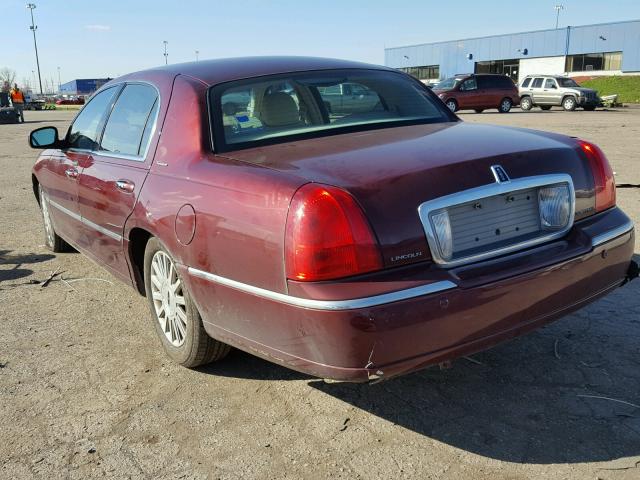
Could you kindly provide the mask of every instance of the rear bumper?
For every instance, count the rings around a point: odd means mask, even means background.
[[[328,284],[291,285],[288,295],[256,289],[248,290],[240,285],[194,268],[180,267],[202,315],[206,330],[215,338],[293,369],[321,377],[347,381],[365,381],[375,378],[388,378],[487,348],[548,323],[589,303],[625,282],[634,248],[633,224],[623,212],[615,208],[576,224],[565,239],[496,259],[450,270],[435,269],[421,265],[386,273],[383,278],[368,278]]]

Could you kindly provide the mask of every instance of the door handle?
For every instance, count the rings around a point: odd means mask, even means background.
[[[132,181],[125,179],[120,179],[115,182],[116,188],[126,193],[133,193],[134,189],[135,189],[135,185]]]
[[[65,174],[68,178],[72,178],[73,179],[77,178],[79,174],[77,169],[75,168],[69,168],[65,170]]]

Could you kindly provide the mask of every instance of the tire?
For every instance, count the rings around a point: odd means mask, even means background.
[[[586,111],[595,111],[596,107],[594,106],[586,106],[582,108]]]
[[[574,97],[572,96],[568,96],[564,98],[562,102],[562,106],[565,111],[573,111],[576,109],[577,103]]]
[[[498,107],[498,111],[501,113],[508,113],[511,109],[513,104],[512,100],[506,97],[501,100],[501,101]]]
[[[448,99],[445,103],[445,104],[452,112],[456,112],[458,110],[458,106],[457,102],[453,99]]]
[[[44,234],[45,246],[54,253],[66,252],[72,250],[68,243],[56,234],[50,214],[50,203],[48,195],[44,190],[40,184],[38,186],[38,191],[40,202],[40,207],[43,220]]]
[[[485,110],[483,109],[475,109],[475,112],[479,114],[483,112]]]
[[[146,245],[144,260],[144,279],[146,296],[148,300],[155,330],[167,355],[178,364],[191,368],[222,359],[229,353],[231,347],[208,336],[204,328],[198,311],[169,253],[156,237],[151,237]],[[164,312],[164,319],[159,318]]]
[[[528,96],[526,96],[521,98],[520,103],[520,108],[524,111],[529,111],[532,109],[533,105],[532,99]]]
[[[548,105],[544,106],[540,106],[541,109],[545,111],[547,111],[551,110],[552,107]]]

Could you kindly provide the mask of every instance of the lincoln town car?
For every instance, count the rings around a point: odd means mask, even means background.
[[[156,68],[113,79],[92,96],[62,136],[53,126],[32,131],[29,145],[42,150],[32,170],[33,190],[41,210],[47,246],[56,253],[75,248],[147,298],[154,330],[169,358],[189,368],[222,359],[233,346],[298,371],[329,379],[358,382],[384,380],[480,351],[551,322],[600,298],[638,275],[638,265],[633,261],[634,225],[617,205],[613,172],[602,150],[588,140],[533,130],[465,123],[420,81],[394,69],[341,60],[300,57],[259,57],[204,61]]]

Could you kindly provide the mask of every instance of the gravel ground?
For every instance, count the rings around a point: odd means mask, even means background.
[[[64,131],[74,112],[25,112],[25,125],[0,125],[0,432],[0,478],[280,478],[561,479],[640,479],[640,407],[640,361],[640,281],[633,282],[594,304],[543,329],[475,356],[473,361],[461,359],[449,370],[432,369],[376,385],[327,384],[236,351],[221,363],[196,370],[187,370],[166,361],[152,327],[145,300],[78,253],[52,255],[44,249],[39,211],[31,191],[30,170],[37,153],[26,146],[29,130],[51,124]],[[620,184],[640,184],[640,108],[566,113],[561,111],[463,114],[464,121],[495,123],[553,130],[595,141],[607,152]],[[619,188],[619,203],[637,223],[640,219],[640,188]],[[63,274],[44,288],[36,284],[58,268]]]

